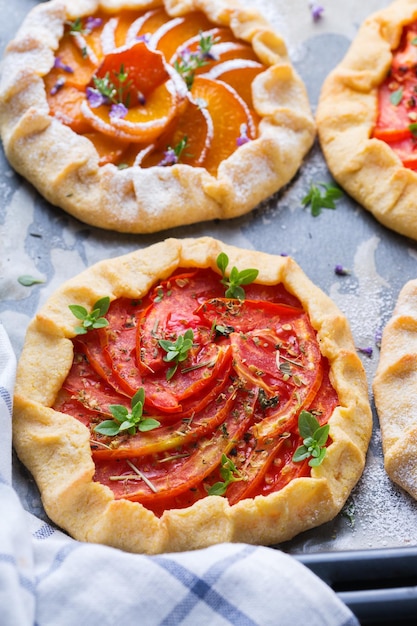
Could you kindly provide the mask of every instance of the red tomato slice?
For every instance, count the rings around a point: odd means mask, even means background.
[[[150,432],[138,433],[127,438],[121,436],[117,441],[117,446],[110,448],[98,448],[93,454],[94,460],[137,457],[156,453],[167,450],[173,450],[194,442],[200,438],[208,435],[218,426],[224,422],[234,406],[237,389],[226,376],[223,380],[221,388],[216,388],[216,393],[210,395],[207,404],[191,414],[189,412],[176,415],[177,421],[167,426],[162,426]],[[96,442],[104,441],[103,437],[93,437]],[[106,438],[106,444],[110,441]]]
[[[212,272],[195,272],[179,274],[163,282],[155,287],[151,296],[152,303],[142,317],[140,329],[138,352],[140,356],[139,366],[143,374],[154,373],[162,369],[166,371],[171,366],[162,360],[166,353],[159,345],[159,339],[175,340],[179,335],[183,335],[187,329],[191,328],[195,335],[195,339],[199,344],[206,343],[209,339],[208,328],[204,328],[200,316],[193,314],[199,304],[207,298],[222,292],[219,276]]]
[[[143,459],[134,459],[133,463],[146,480],[124,480],[119,478],[127,471],[132,475],[131,465],[125,466],[123,460],[120,462],[114,461],[96,466],[95,480],[112,487],[116,498],[126,498],[146,504],[151,502],[152,506],[168,497],[173,498],[200,484],[220,463],[222,454],[226,454],[234,447],[234,442],[242,437],[250,423],[256,398],[256,394],[254,389],[238,391],[233,409],[228,415],[223,425],[215,430],[211,437],[204,437],[196,444],[192,444],[180,449],[174,459],[170,461],[161,461],[164,457],[156,457],[152,455]]]
[[[241,332],[245,333],[257,329],[265,329],[277,327],[289,322],[303,313],[302,309],[298,309],[291,306],[269,302],[263,302],[248,300],[243,301],[224,298],[218,298],[205,301],[197,311],[201,318],[208,326],[219,325],[227,327],[237,332]]]
[[[105,414],[106,416],[111,415],[108,406],[112,404],[120,404],[130,409],[131,403],[130,398],[120,394],[101,377],[94,369],[89,362],[83,349],[83,344],[74,339],[74,345],[77,350],[74,355],[74,361],[71,369],[64,383],[62,388],[70,394],[80,403],[92,411]]]
[[[284,488],[293,478],[310,475],[310,467],[307,459],[303,462],[293,462],[292,458],[295,451],[302,442],[294,421],[289,430],[278,437],[266,439],[261,446],[256,438],[249,441],[244,454],[243,460],[237,467],[246,480],[232,483],[227,490],[227,496],[230,504],[234,504],[239,500],[257,495],[266,495]],[[323,366],[324,372],[320,389],[314,399],[312,406],[307,404],[304,408],[314,413],[320,425],[327,423],[338,402],[337,394],[331,386],[328,373],[328,365]],[[242,454],[237,445],[237,458]],[[299,413],[301,409],[297,409],[297,420]]]
[[[404,28],[399,48],[393,54],[393,58],[389,74],[380,87],[378,93],[378,118],[373,133],[373,137],[385,141],[399,156],[405,167],[416,168],[415,155],[417,139],[411,130],[409,125],[417,123],[417,77],[415,71],[417,60],[417,47],[412,43],[417,34],[417,28],[415,24]]]

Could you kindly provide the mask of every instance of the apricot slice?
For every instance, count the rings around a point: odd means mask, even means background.
[[[216,65],[207,72],[206,76],[215,80],[221,80],[233,87],[250,108],[253,108],[252,95],[252,83],[255,77],[266,68],[260,63],[256,61],[239,59],[233,59]]]
[[[138,94],[147,97],[150,92],[160,85],[170,77],[162,55],[158,52],[149,49],[142,40],[133,45],[116,50],[106,55],[96,72],[96,77],[103,80],[107,75],[119,94],[119,101],[123,101],[127,106],[135,104],[138,100]],[[124,81],[120,78],[122,74],[127,75]],[[123,89],[123,97],[120,97],[121,91]]]
[[[177,98],[170,80],[152,91],[146,98],[146,104],[134,106],[129,108],[124,118],[111,118],[111,108],[107,105],[102,105],[96,108],[91,108],[85,100],[81,109],[83,114],[94,129],[105,134],[119,139],[137,142],[150,142],[158,138],[174,116],[177,109]]]
[[[163,8],[158,8],[146,12],[131,23],[126,33],[125,44],[130,44],[142,37],[146,39],[160,28],[164,24],[170,20],[169,16]]]
[[[70,127],[75,132],[82,134],[87,132],[92,129],[90,125],[86,120],[82,112],[82,106],[85,101],[85,94],[74,87],[64,84],[58,88],[57,83],[52,80],[53,77],[51,75],[47,77],[46,84],[47,91],[46,95],[51,115],[55,116],[60,122]]]
[[[195,100],[206,103],[207,109],[212,119],[213,125],[213,138],[203,165],[210,173],[215,173],[221,161],[228,158],[239,146],[239,140],[244,130],[249,140],[255,137],[255,126],[254,121],[247,105],[234,89],[225,83],[218,82],[206,76],[195,76],[191,92]]]
[[[142,167],[149,167],[159,165],[172,165],[177,162],[193,166],[202,166],[213,138],[213,124],[207,109],[201,108],[190,99],[187,106],[178,119],[174,121],[173,127],[163,134],[152,148],[144,151],[138,157],[136,164]],[[177,161],[175,159],[175,149],[181,146],[183,141],[183,147]]]
[[[184,17],[174,18],[159,28],[152,36],[149,43],[150,47],[155,47],[163,53],[167,62],[171,59],[175,53],[178,47],[182,45],[184,41],[212,27],[211,23],[203,13],[199,12],[194,12]]]

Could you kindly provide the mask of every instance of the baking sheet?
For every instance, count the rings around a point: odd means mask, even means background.
[[[144,236],[121,235],[87,226],[47,203],[30,185],[14,172],[0,151],[0,319],[8,333],[17,357],[21,350],[27,325],[38,309],[58,286],[90,265],[105,258],[121,255],[171,236],[180,238],[210,235],[237,246],[273,253],[291,255],[315,283],[334,300],[349,319],[357,349],[372,348],[372,357],[360,352],[369,382],[369,392],[372,400],[371,384],[379,357],[376,338],[391,314],[399,291],[405,282],[417,275],[417,243],[387,230],[368,213],[346,195],[337,203],[337,210],[323,210],[320,216],[314,218],[301,202],[311,183],[330,182],[331,178],[317,142],[294,180],[284,189],[259,206],[249,215],[225,222],[208,222]],[[294,553],[412,546],[416,544],[417,503],[390,482],[384,471],[378,422],[374,410],[374,429],[364,474],[341,513],[332,522],[302,534],[280,547]],[[258,8],[285,38],[293,62],[307,87],[314,112],[323,79],[343,56],[363,19],[390,3],[374,0],[321,0],[324,12],[319,22],[312,19],[308,0],[241,0],[241,4]],[[28,12],[37,2],[30,0],[0,1],[1,14],[0,35],[1,52]],[[46,520],[34,480],[15,457],[13,467],[14,485],[26,509]],[[41,284],[25,287],[18,283],[18,276],[28,274],[43,280]],[[340,264],[351,271],[347,276],[335,275],[334,267]]]

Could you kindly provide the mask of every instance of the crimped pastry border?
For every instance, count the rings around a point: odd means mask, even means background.
[[[383,332],[378,366],[373,383],[374,396],[381,430],[385,469],[392,480],[417,500],[417,414],[416,410],[417,366],[417,279],[407,281],[399,293],[394,311]]]
[[[316,119],[320,143],[329,168],[336,181],[358,202],[385,226],[403,235],[417,239],[417,224],[415,204],[417,189],[417,173],[403,166],[400,159],[386,143],[371,136],[377,117],[377,88],[384,80],[392,62],[392,51],[398,46],[403,26],[417,20],[417,0],[397,0],[386,8],[368,17],[361,26],[346,55],[326,79],[323,85],[316,113]]]
[[[20,459],[32,473],[40,490],[46,512],[53,521],[78,540],[108,544],[132,552],[155,553],[193,549],[224,541],[255,543],[270,545],[287,540],[299,533],[328,521],[338,513],[363,471],[372,425],[366,378],[361,362],[356,352],[347,320],[332,301],[311,282],[292,258],[240,249],[207,237],[196,239],[169,239],[121,257],[100,262],[64,284],[49,299],[30,324],[18,366],[13,419],[14,445]],[[331,381],[338,394],[340,405],[334,410],[329,423],[332,442],[322,465],[312,469],[312,477],[296,479],[279,492],[242,501],[232,506],[221,496],[208,496],[187,509],[166,511],[160,519],[140,504],[124,500],[116,500],[108,488],[93,481],[94,467],[90,450],[88,429],[75,419],[50,408],[72,364],[72,342],[74,319],[67,305],[76,302],[88,308],[105,293],[113,299],[121,296],[140,297],[158,280],[167,277],[178,267],[210,267],[216,271],[216,258],[221,251],[226,252],[232,264],[239,268],[256,267],[260,269],[257,283],[272,284],[282,282],[287,289],[299,298],[316,331],[322,353],[329,360]]]
[[[304,84],[293,69],[284,43],[257,11],[243,9],[233,2],[221,0],[51,0],[34,7],[7,48],[3,61],[0,88],[0,131],[6,155],[13,167],[31,182],[46,199],[87,224],[120,232],[147,233],[207,220],[233,218],[248,212],[291,180],[314,141],[315,129]],[[138,166],[121,170],[109,163],[99,168],[97,151],[90,140],[77,134],[50,115],[42,78],[54,65],[54,53],[62,35],[65,20],[92,14],[100,8],[116,13],[123,8],[145,9],[163,5],[171,16],[180,16],[194,10],[203,11],[212,22],[230,27],[236,36],[251,43],[259,57],[268,67],[253,83],[254,106],[261,118],[258,138],[242,146],[220,165],[216,176],[212,176],[203,168],[179,164],[169,167],[142,168]]]

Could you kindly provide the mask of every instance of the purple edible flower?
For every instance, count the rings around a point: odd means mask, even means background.
[[[373,353],[373,351],[372,347],[358,347],[357,350],[361,353],[366,355],[369,357],[371,357]]]
[[[147,44],[149,43],[151,37],[149,33],[144,33],[146,34],[138,35],[134,38],[139,42],[143,42]]]
[[[127,115],[128,111],[127,107],[122,103],[117,103],[119,104],[114,104],[112,105],[109,113],[109,116],[112,120],[112,118],[119,119],[123,118]]]
[[[60,76],[55,83],[51,89],[50,92],[51,95],[55,95],[65,84],[65,78],[62,76]]]
[[[345,276],[350,274],[350,271],[339,264],[337,264],[334,269],[334,271],[336,275]]]
[[[102,23],[102,19],[97,17],[90,16],[86,18],[84,25],[84,32],[90,33],[93,29],[100,27]]]
[[[375,343],[378,348],[382,347],[381,346],[382,336],[382,330],[380,327],[375,333]]]
[[[310,4],[310,8],[312,17],[315,22],[320,20],[324,11],[324,7],[314,2],[313,2],[311,3]]]
[[[243,123],[240,127],[240,136],[237,138],[236,143],[238,147],[241,146],[250,141],[250,139],[247,134],[247,125]]]
[[[104,104],[108,104],[108,99],[102,94],[98,90],[91,87],[87,87],[86,92],[87,99],[90,107],[92,108],[96,108]]]
[[[164,153],[164,158],[157,164],[160,166],[170,166],[175,164],[178,163],[178,157],[173,148],[168,148]]]
[[[54,62],[54,67],[58,69],[60,69],[68,73],[74,73],[74,69],[69,66],[63,63],[60,57],[58,56],[56,56]]]

